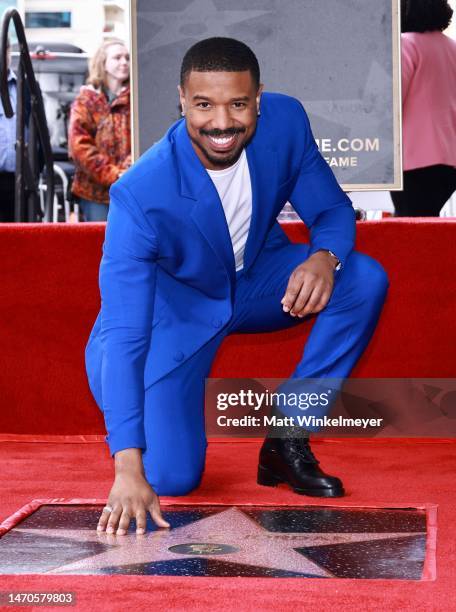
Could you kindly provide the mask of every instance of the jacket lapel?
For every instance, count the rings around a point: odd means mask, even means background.
[[[193,221],[225,268],[229,279],[233,286],[235,282],[235,263],[233,249],[224,211],[217,191],[207,172],[201,163],[194,150],[189,138],[184,119],[176,129],[175,144],[181,178],[181,195],[194,201],[194,205],[190,214]]]
[[[257,139],[257,133],[246,148],[252,190],[252,216],[244,256],[244,270],[246,271],[253,265],[268,231],[270,222],[270,210],[274,210],[278,184],[278,166],[277,151],[261,146],[261,136]]]

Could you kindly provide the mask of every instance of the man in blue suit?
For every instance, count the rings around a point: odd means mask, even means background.
[[[158,526],[169,526],[162,516],[157,495],[184,495],[199,485],[205,464],[204,382],[220,344],[229,333],[272,331],[296,325],[311,315],[319,314],[292,378],[347,377],[369,342],[385,299],[388,282],[382,267],[370,257],[353,251],[355,232],[354,210],[316,146],[305,110],[297,100],[280,94],[262,93],[258,61],[249,47],[231,38],[212,38],[193,45],[183,59],[179,91],[183,117],[113,185],[100,272],[102,306],[85,351],[89,384],[105,419],[110,451],[115,459],[116,477],[97,529],[124,535],[134,517],[138,534],[145,531],[147,510]],[[260,452],[258,483],[268,485],[286,482],[298,493],[331,498],[345,493],[340,479],[322,472],[306,438],[291,426],[282,438],[267,437]],[[288,200],[312,232],[310,244],[291,244],[275,219]]]

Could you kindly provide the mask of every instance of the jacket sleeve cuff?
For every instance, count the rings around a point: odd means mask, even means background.
[[[144,433],[136,426],[123,424],[121,430],[116,432],[112,432],[105,437],[106,441],[108,444],[111,456],[113,456],[116,452],[130,448],[139,448],[145,451],[146,447],[146,443]]]
[[[323,212],[319,215],[310,229],[310,242],[309,257],[314,253],[321,249],[332,251],[337,257],[344,268],[346,260],[354,248],[356,228],[355,217],[355,213],[352,206],[339,206]]]
[[[323,243],[324,244],[312,244],[310,248],[308,253],[308,257],[321,250],[326,251],[331,251],[337,258],[341,264],[341,268],[343,268],[346,260],[351,251],[351,249],[347,253],[347,248],[332,244],[332,245],[327,244]]]

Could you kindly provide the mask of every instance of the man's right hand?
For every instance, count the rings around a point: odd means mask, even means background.
[[[132,517],[136,520],[136,534],[145,534],[147,517],[147,511],[149,512],[153,521],[160,527],[171,527],[162,516],[158,497],[145,478],[142,468],[141,453],[140,449],[127,449],[117,453],[115,458],[116,472],[115,480],[108,498],[108,505],[112,508],[112,512],[103,511],[98,522],[97,530],[119,535],[127,534]]]

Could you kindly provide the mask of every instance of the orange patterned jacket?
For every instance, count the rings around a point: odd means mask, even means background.
[[[80,92],[72,104],[69,127],[69,154],[76,166],[72,189],[73,194],[91,201],[109,204],[109,186],[118,179],[120,173],[131,165],[130,86],[125,86],[110,104],[104,93],[90,85],[81,86]]]

